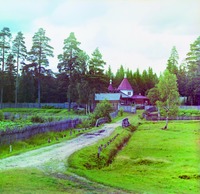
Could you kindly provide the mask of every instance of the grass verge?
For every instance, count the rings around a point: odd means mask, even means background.
[[[60,132],[50,132],[36,135],[27,140],[19,141],[12,143],[12,150],[10,153],[10,145],[1,145],[0,148],[0,159],[5,158],[10,156],[15,155],[28,151],[51,145],[55,144],[72,139],[82,134],[90,131],[95,129],[79,129],[81,130],[75,129],[71,129],[73,130],[68,129],[68,130]]]
[[[0,172],[0,193],[3,194],[28,194],[51,194],[72,193],[81,194],[86,193],[87,189],[88,191],[87,185],[85,186],[81,186],[80,183],[76,183],[76,182],[69,179],[71,178],[63,175],[62,176],[58,174],[53,176],[48,174],[44,174],[44,173],[36,169],[32,169],[28,168],[30,169],[19,169],[11,170],[3,172]]]
[[[97,152],[97,144],[79,151],[70,157],[70,163],[71,171],[94,181],[117,188],[127,190],[132,192],[151,193],[199,193],[199,182],[200,178],[199,167],[199,122],[192,121],[180,122],[177,121],[169,123],[169,130],[161,130],[164,124],[163,122],[144,122],[133,135],[125,148],[121,151],[118,154],[110,165],[98,169],[94,164],[90,169],[85,166],[87,160],[91,164],[93,164],[95,155],[93,154]]]

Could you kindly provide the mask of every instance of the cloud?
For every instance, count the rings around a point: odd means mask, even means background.
[[[60,4],[52,13],[49,19],[56,25],[65,25],[69,27],[73,26],[82,25],[83,25],[89,21],[95,19],[93,18],[99,17],[105,13],[107,9],[107,8],[106,4],[102,3],[99,1],[83,0],[85,1],[76,0],[72,0],[74,1],[67,0]]]
[[[195,34],[200,31],[199,30],[199,26],[198,28],[200,22],[199,11],[197,7],[200,7],[200,1],[196,0],[177,0],[159,1],[155,0],[149,2],[152,4],[150,8],[145,10],[146,14],[141,17],[140,24],[145,26],[147,30],[149,30],[155,33],[165,32],[166,30],[172,33],[181,34]],[[148,17],[145,16],[148,15]]]
[[[114,72],[122,64],[130,68],[136,69],[137,67],[142,70],[150,66],[158,73],[166,68],[166,62],[169,56],[172,47],[176,45],[181,61],[189,50],[189,46],[199,35],[199,0],[170,0],[166,1],[154,0],[103,0],[99,1],[89,0],[37,0],[33,1],[29,0],[23,0],[17,1],[7,0],[0,9],[2,12],[1,20],[8,24],[13,24],[11,29],[19,29],[27,35],[27,44],[31,46],[31,38],[37,30],[41,27],[46,30],[46,35],[52,39],[50,43],[54,48],[54,59],[51,59],[52,68],[55,72],[57,64],[57,55],[62,53],[63,44],[64,40],[69,36],[70,32],[74,32],[77,40],[81,42],[80,47],[90,55],[98,47],[108,65],[111,65]],[[8,7],[12,1],[13,5],[11,9],[12,14],[8,14],[2,7]],[[7,23],[8,20],[12,23]]]

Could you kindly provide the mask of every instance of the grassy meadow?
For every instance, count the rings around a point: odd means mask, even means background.
[[[0,172],[0,193],[18,193],[22,194],[27,193],[51,193],[77,193],[114,193],[118,190],[134,193],[151,193],[160,194],[177,193],[194,194],[199,193],[200,187],[199,155],[200,141],[200,125],[199,121],[169,121],[169,130],[161,130],[166,122],[149,122],[140,119],[141,110],[135,115],[124,114],[122,117],[115,118],[113,123],[125,117],[130,117],[129,121],[134,125],[138,127],[136,131],[131,128],[126,128],[119,127],[112,133],[110,137],[105,138],[93,145],[85,148],[73,154],[66,163],[68,170],[62,174],[58,173],[51,174],[45,173],[37,169],[28,168],[22,169],[17,169]],[[51,144],[58,143],[75,137],[82,133],[72,133],[72,137],[68,131],[60,133],[52,133],[36,136],[28,140],[13,145],[13,153],[9,153],[9,147],[0,147],[0,154],[1,158],[29,150],[49,145],[46,139],[51,138],[52,140]],[[81,176],[85,177],[94,182],[88,183],[73,179],[70,173],[75,173]],[[97,158],[98,145],[104,145],[115,136],[117,137],[100,153],[100,158]],[[95,185],[99,183],[110,187],[103,189]],[[127,144],[125,140],[130,138]]]
[[[132,192],[151,193],[198,193],[200,188],[199,181],[200,181],[199,162],[199,131],[200,127],[199,122],[187,121],[175,122],[169,122],[169,130],[160,130],[164,126],[164,122],[143,122],[133,134],[126,147],[120,151],[111,164],[100,169],[96,168],[91,169],[87,169],[85,165],[85,158],[89,158],[92,153],[96,152],[96,146],[85,148],[83,158],[80,158],[82,150],[77,152],[71,156],[70,160],[71,171],[88,178],[91,180],[107,185]],[[77,164],[77,156],[79,156]],[[96,162],[94,160],[90,162]]]

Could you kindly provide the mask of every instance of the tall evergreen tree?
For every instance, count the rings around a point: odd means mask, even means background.
[[[102,55],[97,47],[92,54],[92,56],[89,61],[89,73],[92,75],[103,75],[104,69],[104,65],[106,64],[104,60],[103,62]]]
[[[19,66],[20,62],[24,61],[26,57],[27,53],[27,49],[26,48],[24,39],[25,39],[22,32],[18,32],[18,33],[13,41],[12,51],[16,59],[17,68],[16,69],[16,74],[15,91],[15,104],[17,104],[18,100],[18,83],[19,69],[20,67]]]
[[[142,92],[143,90],[142,91],[143,86],[142,77],[140,73],[139,69],[137,69],[136,72],[133,73],[133,78],[135,81],[136,84],[137,82],[137,87],[135,89],[135,94],[137,94],[142,93],[144,95]]]
[[[47,37],[45,33],[46,33],[44,29],[40,28],[34,35],[32,39],[33,44],[32,45],[31,51],[29,53],[30,56],[29,59],[31,62],[30,68],[31,67],[33,67],[35,71],[35,74],[37,78],[38,84],[38,104],[40,108],[41,92],[41,74],[43,74],[46,72],[46,68],[49,64],[48,57],[53,57],[53,47],[49,46],[50,38]]]
[[[69,106],[69,111],[71,108],[71,101],[74,91],[72,90],[76,89],[73,87],[74,81],[76,78],[75,76],[79,70],[79,65],[78,61],[80,60],[79,56],[80,56],[81,49],[79,48],[80,42],[78,42],[75,36],[74,32],[71,32],[68,38],[64,40],[64,42],[63,53],[58,55],[58,57],[59,63],[57,67],[60,73],[61,73],[65,72],[68,77],[69,82],[68,85],[67,93]]]
[[[190,52],[188,52],[186,60],[188,66],[188,70],[189,74],[196,75],[200,74],[200,35],[190,46]]]
[[[187,72],[187,68],[185,63],[182,63],[179,67],[178,73],[177,75],[178,87],[180,95],[185,97],[186,95],[187,97],[187,79],[188,81]]]
[[[124,65],[120,65],[120,67],[117,71],[115,77],[114,83],[117,88],[123,79],[125,75],[125,70],[123,66]]]
[[[15,66],[16,60],[13,58],[15,57],[11,54],[9,54],[6,60],[5,77],[5,82],[4,95],[4,99],[7,99],[3,101],[10,102],[14,102],[14,97],[15,85],[16,69],[16,64]]]
[[[9,53],[11,37],[11,33],[9,28],[8,27],[4,27],[0,32],[0,49],[1,65],[1,74],[0,79],[1,77],[0,81],[1,87],[0,86],[1,90],[0,99],[1,106],[0,108],[2,108],[3,98],[4,83],[4,77],[5,71],[4,73],[5,67],[5,61],[7,57],[7,56]]]
[[[172,48],[170,56],[167,62],[167,68],[169,71],[170,72],[177,75],[178,73],[178,64],[179,56],[175,46],[172,47],[174,48]]]
[[[188,70],[187,88],[187,92],[188,96],[190,99],[190,104],[200,104],[200,86],[199,88],[200,82],[200,35],[190,46],[190,51],[187,55],[186,61]]]
[[[92,105],[94,99],[95,93],[105,92],[107,91],[108,81],[106,76],[104,73],[104,67],[106,63],[103,59],[102,55],[98,48],[96,48],[92,54],[92,55],[88,63],[89,63],[89,73],[87,81],[88,81],[90,88],[90,92],[89,97],[90,97],[89,101],[90,101]]]
[[[36,92],[35,82],[35,78],[33,72],[27,67],[29,66],[25,66],[22,68],[22,72],[20,76],[19,77],[19,83],[18,100],[19,102],[23,102],[31,103],[35,102],[36,98],[35,92]]]
[[[114,75],[112,72],[111,67],[109,64],[108,69],[105,73],[106,75],[109,79],[113,79]]]
[[[158,82],[158,78],[156,74],[154,73],[153,72],[152,68],[150,67],[149,66],[148,71],[144,70],[142,74],[142,81],[144,85],[143,90],[143,92],[146,96],[147,94],[150,89],[155,87],[155,86]]]

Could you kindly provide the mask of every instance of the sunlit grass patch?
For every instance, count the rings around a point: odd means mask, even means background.
[[[77,189],[77,184],[70,181],[66,179],[61,179],[58,177],[46,174],[36,169],[30,169],[25,168],[27,169],[20,169],[10,170],[2,172],[0,172],[0,193],[5,194],[23,194],[27,193],[32,194],[38,193],[39,194],[48,194],[73,193],[81,193],[84,191],[78,188]]]
[[[95,169],[85,170],[76,169],[75,172],[87,177],[92,180],[115,187],[128,190],[132,192],[157,193],[198,193],[199,189],[199,179],[200,175],[199,168],[199,148],[198,150],[199,142],[199,122],[188,121],[184,122],[169,122],[169,130],[163,130],[161,129],[165,123],[163,122],[149,122],[143,121],[143,122],[134,133],[126,147],[121,151],[118,154],[110,165],[99,170]]]

